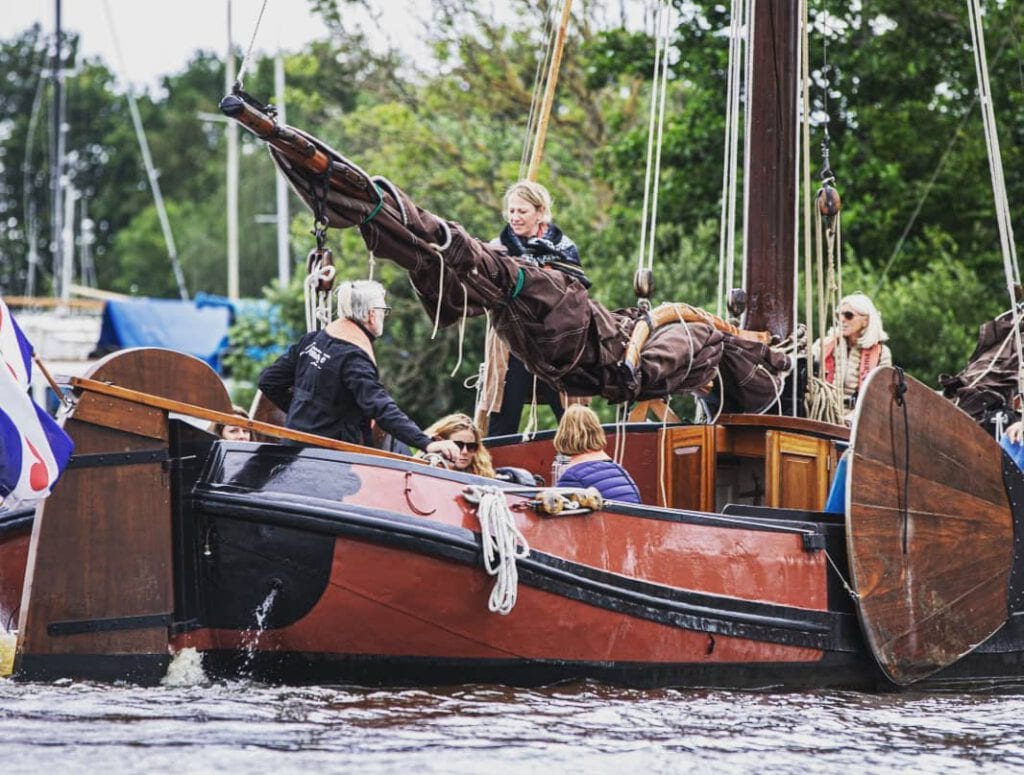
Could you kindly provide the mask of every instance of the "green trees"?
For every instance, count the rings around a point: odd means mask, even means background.
[[[939,0],[925,5],[882,0],[872,4],[815,4],[811,42],[814,165],[827,118],[832,163],[844,201],[845,288],[873,294],[884,313],[896,360],[933,385],[939,371],[957,371],[972,348],[977,324],[1007,305],[965,11],[960,0]],[[432,67],[417,69],[398,52],[377,52],[345,23],[334,2],[314,2],[330,35],[286,57],[288,121],[333,143],[373,173],[387,175],[425,206],[464,223],[475,234],[492,238],[501,227],[500,194],[518,173],[547,4],[515,0],[497,20],[483,3],[436,1],[432,26],[421,31],[436,57]],[[653,44],[648,34],[620,25],[612,3],[577,4],[540,176],[554,194],[556,220],[579,244],[597,298],[611,307],[633,304],[632,279],[638,250]],[[658,213],[656,299],[715,305],[727,52],[727,6],[703,0],[679,1],[680,23],[674,32]],[[68,79],[69,167],[97,223],[94,253],[101,285],[112,290],[171,296],[176,292],[123,97],[113,75],[102,62],[89,62]],[[215,112],[225,76],[218,56],[199,51],[181,72],[167,75],[161,93],[142,95],[140,106],[190,291],[224,292],[224,134],[222,124],[202,116]],[[36,213],[38,251],[48,260],[48,87],[38,77],[47,53],[41,30],[33,29],[0,44],[0,64],[7,75],[0,84],[0,293],[23,292],[29,215]],[[375,272],[389,287],[394,308],[379,360],[400,402],[421,422],[473,400],[461,382],[474,373],[482,351],[483,322],[469,320],[458,370],[459,332],[454,326],[430,340],[431,322],[395,268],[381,263]],[[994,0],[987,8],[989,60],[1011,207],[1024,198],[1024,96],[1019,71],[1024,55],[1019,4]],[[274,170],[257,140],[242,133],[242,292],[257,297],[276,274],[274,233],[256,217],[274,211]],[[368,256],[356,234],[329,235],[344,277],[366,277]],[[292,252],[298,262],[310,247],[310,215],[293,200]],[[272,61],[254,61],[244,87],[262,99],[272,95]],[[299,286],[270,292],[300,314]],[[254,373],[258,366],[235,359],[236,374]],[[251,328],[239,341],[272,336]],[[76,41],[67,38],[68,62]]]

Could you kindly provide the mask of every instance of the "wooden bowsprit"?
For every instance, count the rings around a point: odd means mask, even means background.
[[[888,366],[872,373],[859,399],[851,446],[852,454],[847,491],[847,538],[853,587],[866,640],[885,674],[897,684],[910,685],[958,661],[1002,627],[1012,610],[1010,581],[1015,559],[1015,517],[1006,486],[1016,487],[1022,474],[997,445],[970,417],[921,383]]]

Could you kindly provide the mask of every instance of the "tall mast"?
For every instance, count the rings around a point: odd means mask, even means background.
[[[289,232],[288,192],[286,180],[282,174],[275,175],[276,184],[277,251],[278,255],[278,279],[281,286],[286,286],[290,279],[291,260],[290,255]],[[281,125],[286,124],[285,101],[285,77],[283,54],[278,50],[275,60],[275,102],[278,110],[277,119]]]
[[[751,72],[747,127],[748,164],[745,179],[746,195],[745,240],[745,285],[747,293],[747,310],[744,327],[755,330],[767,330],[781,337],[791,334],[795,298],[794,275],[795,265],[797,105],[799,0],[753,0],[751,43]]]
[[[535,139],[527,174],[527,179],[532,181],[536,180],[545,145],[547,130],[555,92],[557,87],[560,67],[568,25],[571,17],[572,0],[564,0],[553,51],[546,79],[546,86],[542,101]]]
[[[63,218],[62,183],[65,151],[64,120],[61,8],[61,0],[55,0],[55,43],[52,70],[53,84],[53,146],[52,169],[52,229],[51,248],[53,259],[52,267],[54,282],[54,292],[66,298],[67,289],[61,287],[60,279],[64,275],[63,228]]]
[[[226,208],[227,212],[227,297],[232,300],[239,300],[239,252],[238,235],[239,231],[238,208],[238,127],[237,122],[229,121],[226,126],[227,152]],[[232,28],[231,0],[227,1],[227,55],[225,61],[225,92],[230,94],[235,79]]]

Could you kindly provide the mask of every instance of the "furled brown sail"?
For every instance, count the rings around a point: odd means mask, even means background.
[[[276,124],[264,108],[235,93],[222,100],[221,109],[265,141],[278,168],[321,223],[337,228],[356,227],[374,256],[392,260],[406,270],[427,312],[445,325],[490,311],[493,327],[534,375],[571,395],[600,395],[612,402],[648,399],[697,390],[712,382],[720,366],[731,399],[741,411],[763,411],[775,403],[789,358],[766,345],[767,336],[738,331],[704,312],[697,321],[651,326],[637,360],[625,358],[637,321],[652,322],[639,308],[611,311],[589,297],[583,284],[570,274],[508,255],[504,249],[471,236],[455,221],[447,221],[417,206],[405,193],[384,178],[374,178],[321,141],[297,129]]]

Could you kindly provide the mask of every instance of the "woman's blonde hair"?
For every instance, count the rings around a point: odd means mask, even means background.
[[[425,430],[425,434],[433,439],[447,440],[458,431],[471,431],[478,446],[465,472],[492,478],[496,476],[490,453],[483,444],[482,435],[471,417],[461,413],[456,413],[442,417]]]
[[[859,346],[864,349],[869,348],[880,342],[885,342],[890,338],[884,330],[880,313],[868,296],[860,292],[844,296],[840,303],[840,308],[847,304],[855,313],[864,315],[868,318],[868,322],[858,341]]]
[[[581,404],[575,404],[568,407],[562,417],[553,442],[556,452],[570,456],[604,449],[607,443],[607,438],[596,413],[588,407]]]
[[[520,180],[510,186],[506,191],[503,198],[504,208],[507,213],[511,196],[518,196],[542,211],[542,222],[550,223],[552,219],[552,198],[546,187],[534,181],[526,180]]]

